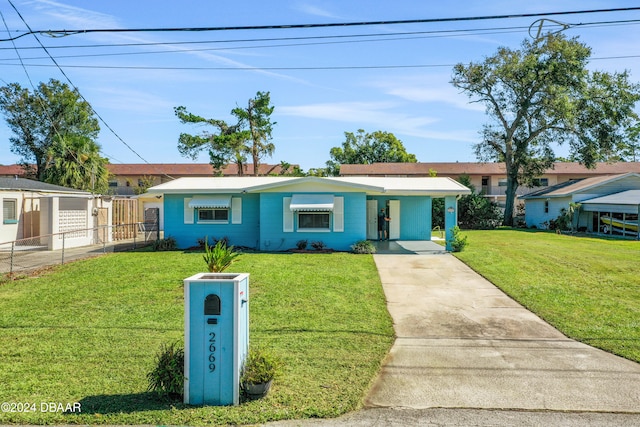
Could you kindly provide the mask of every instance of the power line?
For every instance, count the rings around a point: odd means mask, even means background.
[[[44,101],[40,96],[36,95],[37,100],[41,105],[42,109],[44,113],[48,118],[52,125],[54,132],[61,141],[64,139],[61,134],[58,128],[50,115],[48,110],[49,109],[45,108]],[[20,54],[15,45],[15,41],[12,41],[16,54],[20,60],[20,64],[27,77],[28,81],[34,92],[36,94],[36,88],[26,67]],[[78,165],[86,170],[86,166],[82,163],[72,151],[65,146],[62,147],[74,158]],[[4,15],[0,10],[0,16],[6,29],[9,33],[9,29],[4,18]],[[42,172],[38,170],[38,173]]]
[[[261,38],[237,39],[207,40],[163,42],[149,42],[127,43],[79,45],[50,46],[49,49],[87,48],[124,47],[147,46],[172,45],[205,44],[222,44],[256,42],[289,41],[314,40],[339,39],[350,39],[374,37],[387,37],[400,36],[425,35],[425,37],[444,37],[456,35],[458,33],[462,33],[461,35],[475,34],[480,31],[521,30],[526,30],[530,26],[519,26],[515,27],[500,27],[446,30],[419,31],[399,32],[383,32],[345,35],[305,36],[291,37]],[[40,47],[34,46],[27,46],[19,48],[25,50],[40,49]],[[0,50],[11,49],[1,47]]]
[[[36,34],[37,33],[32,31],[29,25],[15,6],[11,0],[7,0],[18,15],[24,24],[29,30],[39,44],[57,68],[69,83],[77,92],[82,99],[87,103],[96,116],[118,140],[124,144],[128,149],[146,163],[150,163],[138,153],[118,135],[115,131],[102,117],[92,106],[88,100],[84,97],[55,59],[49,52],[45,46],[41,43]]]
[[[134,154],[147,164],[151,164],[145,159],[120,137],[119,135],[102,117],[93,107],[89,101],[83,96],[79,90],[73,83],[64,71],[34,33],[34,37],[61,73],[67,80],[71,86],[75,89],[80,97],[84,100],[94,113],[99,120],[105,125],[110,132]],[[7,0],[18,15],[27,28],[31,30],[28,24],[14,5],[11,0]],[[77,158],[74,153],[69,150],[69,152],[76,160],[81,167],[86,168]],[[164,173],[161,174],[172,180],[176,178]],[[106,155],[101,151],[103,155]],[[26,73],[26,66],[25,71]]]
[[[404,64],[349,66],[305,66],[271,67],[194,67],[179,66],[175,67],[167,66],[120,66],[98,65],[76,65],[66,64],[63,66],[67,68],[90,69],[114,69],[137,70],[145,71],[152,70],[193,71],[282,71],[290,70],[295,71],[332,70],[355,70],[378,69],[440,68],[445,67],[452,67],[456,64]],[[636,55],[630,55],[599,57],[592,57],[588,60],[602,60],[621,59],[640,58],[640,54]],[[30,67],[38,67],[42,68],[55,67],[55,65],[37,64],[24,64]],[[0,66],[12,66],[16,64],[4,64],[0,63]]]
[[[325,28],[338,27],[342,28],[360,26],[415,24],[492,20],[524,18],[536,18],[550,16],[561,16],[583,14],[638,11],[640,7],[628,7],[626,8],[614,8],[556,12],[534,13],[499,15],[463,17],[402,20],[365,21],[338,23],[296,24],[264,25],[238,26],[204,27],[154,28],[102,29],[51,30],[33,30],[28,26],[29,31],[8,39],[0,39],[0,41],[9,41],[18,39],[27,35],[47,35],[53,37],[63,37],[72,35],[94,33],[153,32],[204,32],[250,30],[279,30]]]
[[[165,42],[113,44],[50,46],[47,49],[121,47],[196,44],[224,44],[250,42],[290,41],[307,40],[348,39],[350,40],[341,40],[300,43],[245,45],[241,46],[200,48],[196,49],[179,49],[136,52],[126,52],[62,55],[58,55],[57,59],[70,58],[101,57],[151,55],[169,53],[183,53],[217,51],[291,47],[342,44],[400,41],[435,38],[465,37],[471,35],[485,35],[514,33],[524,31],[530,28],[529,26],[514,26],[512,27],[499,27],[464,29],[425,31],[359,34],[353,35],[341,35],[298,37],[263,38],[225,40]],[[574,24],[570,23],[550,25],[561,29],[627,25],[636,25],[640,23],[640,19],[630,20],[600,21]],[[0,48],[0,50],[11,49],[19,49],[23,50],[42,49],[39,45],[19,48]],[[44,57],[33,57],[21,58],[25,60],[50,59],[49,55]],[[10,61],[10,59],[0,59],[0,61]],[[363,37],[363,40],[356,40]]]

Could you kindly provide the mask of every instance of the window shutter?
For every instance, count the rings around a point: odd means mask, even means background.
[[[189,205],[190,200],[191,202],[191,198],[185,198],[184,201],[184,223],[187,224],[193,224],[194,222],[194,208],[190,208]]]
[[[344,232],[344,197],[334,197],[333,222],[333,232]]]
[[[294,226],[293,213],[290,208],[291,197],[283,197],[283,232],[294,232]]]
[[[231,224],[242,224],[242,198],[238,197],[233,197],[231,200]]]

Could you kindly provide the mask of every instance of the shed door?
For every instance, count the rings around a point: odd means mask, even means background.
[[[378,239],[377,232],[377,215],[378,205],[376,200],[367,200],[367,207],[366,211],[367,219],[367,239],[374,240]]]
[[[388,215],[390,219],[388,226],[389,228],[389,233],[388,238],[391,240],[396,240],[400,238],[400,200],[388,200]]]

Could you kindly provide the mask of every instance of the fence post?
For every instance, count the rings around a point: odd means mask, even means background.
[[[61,264],[64,264],[64,260],[65,244],[65,236],[67,234],[63,232],[62,235],[62,255]]]
[[[13,271],[13,263],[14,253],[15,241],[13,241],[11,246],[10,261],[10,276],[12,275]]]

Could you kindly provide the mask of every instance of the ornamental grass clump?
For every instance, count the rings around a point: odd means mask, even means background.
[[[227,246],[226,240],[219,240],[213,247],[209,246],[205,238],[204,247],[205,252],[203,258],[208,267],[208,271],[212,273],[221,272],[227,269],[232,263],[236,261],[240,253],[234,250],[234,246]]]
[[[374,244],[370,241],[366,240],[362,240],[357,242],[351,246],[353,253],[358,254],[372,254],[376,253],[376,248]]]
[[[160,350],[156,355],[154,369],[146,375],[149,383],[148,390],[153,391],[176,398],[182,398],[184,391],[184,348],[180,342],[176,342],[169,344],[161,344]]]

